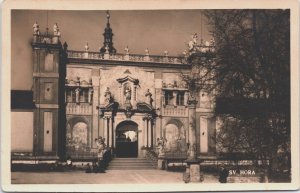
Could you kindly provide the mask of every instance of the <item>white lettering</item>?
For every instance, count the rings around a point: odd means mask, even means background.
[[[236,170],[229,170],[229,175],[235,175],[236,174]]]
[[[240,175],[255,175],[256,174],[254,170],[240,170]]]

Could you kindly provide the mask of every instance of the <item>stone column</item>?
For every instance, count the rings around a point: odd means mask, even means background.
[[[151,147],[154,148],[156,143],[155,140],[156,142],[156,129],[155,125],[156,121],[153,117],[152,119],[151,124],[151,132],[152,130],[151,136],[152,140],[151,141]]]
[[[174,97],[173,102],[174,107],[178,106],[177,105],[177,94],[178,92],[177,91],[173,91],[173,99]]]
[[[143,141],[144,147],[147,147],[147,124],[146,117],[144,117],[143,120],[143,128],[144,126],[143,131],[143,138],[144,140]]]
[[[108,146],[108,140],[107,125],[107,118],[105,115],[103,118],[103,130],[104,136],[103,136],[105,139],[106,141],[105,142]]]
[[[187,106],[188,106],[188,102],[189,92],[185,92],[184,97],[184,105]]]
[[[109,116],[105,116],[104,118],[106,121],[106,129],[105,127],[106,131],[106,135],[107,134],[106,136],[107,144],[108,147],[111,147],[111,138],[110,125],[110,121],[111,117]]]
[[[114,117],[111,117],[111,147],[114,148],[115,147],[114,143],[115,145],[115,139],[114,141],[115,135],[114,121]]]
[[[107,129],[108,129],[109,133],[109,147],[112,147],[112,138],[113,130],[112,132],[113,128],[111,127],[112,125],[111,121],[112,123],[112,119],[110,115],[109,117],[108,121],[108,125],[109,125]]]
[[[197,101],[194,99],[190,99],[189,101],[188,99],[189,117],[189,128],[188,126],[189,134],[189,146],[187,164],[187,175],[189,175],[190,182],[200,182],[200,162],[197,158],[196,153],[196,117],[195,119],[196,113],[196,107]]]
[[[152,140],[152,122],[151,124],[152,121],[150,117],[148,117],[148,147],[152,147],[151,143],[152,144],[152,142],[151,142]]]
[[[146,139],[147,147],[149,147],[149,120],[147,116],[146,118],[146,134],[147,138]]]

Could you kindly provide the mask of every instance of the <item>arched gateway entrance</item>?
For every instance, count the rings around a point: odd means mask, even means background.
[[[116,128],[116,157],[137,157],[138,155],[138,126],[135,122],[131,121],[122,121]]]

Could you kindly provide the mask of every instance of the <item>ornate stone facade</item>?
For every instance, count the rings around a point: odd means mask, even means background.
[[[191,67],[187,59],[190,54],[186,52],[183,57],[170,56],[167,50],[160,56],[152,56],[147,48],[144,55],[131,54],[128,47],[125,48],[125,54],[116,53],[112,40],[113,33],[109,23],[110,14],[106,17],[108,21],[104,34],[104,44],[99,52],[90,52],[88,43],[84,44],[84,51],[68,50],[68,45],[60,43],[60,32],[57,24],[54,25],[52,34],[49,32],[41,33],[37,22],[33,26],[34,75],[35,82],[34,95],[37,108],[34,118],[38,136],[34,136],[33,146],[39,149],[40,155],[47,155],[50,143],[52,155],[59,155],[65,157],[83,158],[93,156],[97,149],[97,140],[101,135],[108,147],[112,148],[116,156],[124,156],[124,146],[130,153],[126,156],[133,157],[144,157],[144,149],[151,148],[158,152],[160,138],[165,140],[163,150],[165,154],[176,152],[182,153],[186,155],[189,149],[190,154],[195,158],[201,154],[214,154],[215,150],[214,142],[215,134],[215,119],[213,115],[213,98],[205,93],[199,92],[194,100],[199,102],[191,107],[190,92],[186,83],[182,79],[182,75],[190,73]],[[44,124],[47,128],[51,126],[51,142],[44,143],[47,138],[38,129],[39,124]],[[194,38],[189,47],[193,51],[200,49]],[[37,123],[41,118],[41,113],[44,113],[46,123]],[[207,45],[206,49],[211,49],[211,45]],[[53,112],[51,117],[48,112]],[[39,144],[35,144],[37,140]]]

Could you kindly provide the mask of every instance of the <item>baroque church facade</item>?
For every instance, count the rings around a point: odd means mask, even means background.
[[[12,107],[12,131],[12,159],[20,159],[34,157],[49,159],[54,159],[70,157],[76,159],[92,158],[97,152],[97,145],[95,139],[104,138],[105,142],[113,151],[114,157],[145,157],[144,149],[157,149],[158,141],[163,139],[165,143],[165,152],[186,153],[192,146],[196,156],[216,156],[215,136],[216,132],[216,118],[214,114],[214,100],[209,94],[199,91],[192,102],[187,85],[182,79],[182,74],[188,74],[191,69],[191,65],[188,61],[188,54],[178,57],[169,56],[167,51],[161,56],[150,55],[147,48],[144,55],[131,54],[128,47],[120,54],[113,46],[113,34],[108,15],[106,27],[103,34],[104,38],[103,47],[97,52],[91,52],[87,43],[83,51],[68,50],[67,44],[60,44],[60,32],[56,23],[51,34],[47,32],[42,34],[37,23],[33,25],[34,33],[32,42],[33,54],[33,79],[32,106],[22,110]],[[26,135],[29,139],[20,146],[18,138],[14,133],[26,126]],[[23,124],[15,124],[23,120],[25,113],[29,118]]]

